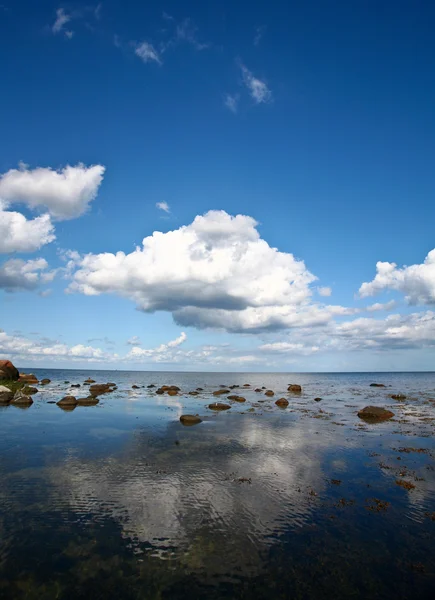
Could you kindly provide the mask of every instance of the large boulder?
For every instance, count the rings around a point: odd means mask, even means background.
[[[392,411],[385,409],[381,407],[368,406],[358,412],[358,417],[367,422],[372,423],[384,421],[390,419],[395,415]]]
[[[18,390],[15,394],[11,402],[11,405],[20,406],[24,407],[25,406],[29,406],[33,404],[33,401],[31,397],[25,394],[20,390]]]
[[[14,393],[8,388],[6,386],[0,385],[0,405],[8,405],[13,398],[14,397]]]
[[[0,360],[0,381],[10,380],[14,381],[18,380],[19,376],[19,372],[13,364],[8,360]]]

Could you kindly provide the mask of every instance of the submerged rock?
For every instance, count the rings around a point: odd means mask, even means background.
[[[298,384],[290,384],[288,388],[288,391],[291,392],[300,392],[302,391],[302,387]]]
[[[322,401],[322,398],[318,397],[317,397],[313,399],[315,400],[314,401],[318,402]]]
[[[229,400],[231,400],[237,402],[242,403],[246,401],[246,398],[236,395],[231,395],[226,398]]]
[[[187,425],[188,426],[198,424],[202,422],[202,419],[197,415],[192,415],[186,414],[188,415],[183,415],[180,417],[180,421],[183,425]]]
[[[257,392],[262,392],[262,389],[261,388],[257,388],[256,387],[255,392],[259,393]]]
[[[45,378],[40,381],[41,386],[42,385],[46,385],[52,382],[51,381],[51,380],[47,378]]]
[[[132,384],[132,389],[139,389],[139,386],[134,384],[133,386]]]
[[[203,391],[203,388],[199,387],[197,387],[196,390],[199,391]]]
[[[77,401],[75,397],[73,396],[66,396],[56,403],[58,404],[57,405],[62,408],[65,407],[74,407],[77,405]]]
[[[270,390],[267,390],[265,393],[266,396],[270,397],[274,396],[274,391]]]
[[[197,391],[191,391],[190,390],[189,395],[194,396],[200,395],[199,394],[199,392]]]
[[[358,417],[368,422],[378,422],[387,420],[393,417],[394,413],[388,410],[381,407],[368,406],[358,412]]]
[[[223,403],[216,402],[209,405],[208,406],[209,409],[217,411],[224,411],[230,409],[231,407],[230,405]]]
[[[0,381],[4,380],[10,380],[14,381],[18,380],[19,376],[19,372],[10,360],[0,360]]]
[[[0,405],[8,405],[14,397],[14,393],[8,388],[6,386],[0,385]]]
[[[155,384],[151,384],[146,387],[150,389],[156,387]]]
[[[406,399],[406,395],[404,394],[398,393],[400,394],[392,394],[390,397],[395,400],[404,400]]]
[[[230,390],[228,389],[221,389],[213,392],[214,397],[215,396],[219,396],[225,394],[229,394]]]
[[[18,406],[29,406],[33,404],[33,401],[31,397],[25,394],[21,391],[20,390],[15,393],[15,394],[13,398],[10,403],[10,404]]]
[[[371,382],[370,387],[386,387],[385,384],[377,383],[372,383]]]
[[[274,403],[278,406],[282,408],[284,408],[288,406],[289,405],[289,401],[285,398],[280,398]]]
[[[72,389],[73,388],[78,388],[82,386],[79,384],[71,384]]]
[[[93,396],[89,396],[89,397],[82,398],[78,398],[76,402],[78,407],[79,406],[94,406],[98,404],[99,403],[99,399],[98,398]]]

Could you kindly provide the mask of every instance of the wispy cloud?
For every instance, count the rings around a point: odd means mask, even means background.
[[[185,18],[181,23],[177,24],[176,29],[176,39],[179,41],[183,41],[188,43],[192,45],[195,49],[200,50],[206,49],[210,47],[210,43],[202,43],[198,41],[197,37],[197,33],[198,29],[190,18]]]
[[[158,51],[154,47],[151,43],[144,41],[137,45],[135,49],[135,53],[144,63],[155,62],[161,66],[162,62]]]
[[[126,341],[127,345],[136,346],[141,346],[142,344],[140,338],[137,336],[132,336],[131,338]]]
[[[237,114],[239,99],[239,94],[233,94],[235,95],[227,94],[226,94],[224,98],[224,103],[225,107],[235,114],[236,112]]]
[[[264,35],[266,28],[265,26],[261,26],[256,28],[256,31],[254,39],[254,45],[257,46],[261,43],[260,42]]]
[[[251,71],[246,67],[242,64],[240,64],[241,72],[242,70],[243,81],[249,92],[254,101],[258,104],[263,103],[268,103],[272,101],[272,93],[269,89],[266,83],[255,77]]]
[[[164,202],[157,202],[156,205],[157,208],[167,213],[171,213],[170,208],[167,202],[163,201]]]
[[[67,14],[63,8],[58,8],[56,11],[56,19],[52,27],[52,32],[55,34],[61,33],[63,29],[66,24],[66,23],[70,22],[72,18],[71,15]]]

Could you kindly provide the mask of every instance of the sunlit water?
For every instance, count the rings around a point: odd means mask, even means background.
[[[0,407],[0,598],[133,598],[315,598],[431,598],[435,588],[435,374],[277,374],[157,373],[39,370],[36,376],[51,378],[51,384],[39,387],[31,408]],[[99,382],[116,382],[119,390],[101,397],[98,405],[65,412],[52,403],[68,393],[85,397],[83,381],[90,376]],[[252,385],[232,392],[246,397],[246,403],[232,403],[229,411],[216,413],[207,408],[220,385]],[[375,425],[362,422],[356,412],[368,404],[390,408],[396,415],[393,420]],[[158,396],[147,385],[177,384],[183,390],[178,397]],[[182,425],[178,418],[185,413],[200,415],[204,422],[189,428]],[[289,382],[303,385],[302,394],[287,393]],[[275,400],[283,396],[291,402],[286,410],[275,407]],[[253,390],[263,386],[276,392],[272,399]],[[388,397],[396,391],[408,395],[402,403]],[[185,394],[199,386],[205,389],[196,398]],[[369,387],[370,382],[385,383],[386,388]],[[63,382],[82,383],[79,390]],[[409,490],[396,482],[412,483]]]

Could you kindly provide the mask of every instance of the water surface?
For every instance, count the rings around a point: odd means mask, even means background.
[[[429,598],[435,587],[435,374],[278,374],[158,373],[40,370],[35,374],[53,380],[33,397],[35,402],[28,410],[0,406],[0,598],[316,598]],[[90,376],[99,382],[115,381],[119,389],[101,398],[99,405],[65,412],[52,403],[68,393],[84,397],[83,381]],[[231,410],[217,414],[207,408],[220,385],[251,385],[233,392],[245,396],[246,403],[231,403]],[[356,412],[368,404],[389,407],[395,414],[394,420],[374,425],[363,423]],[[183,390],[178,397],[157,396],[147,385],[177,384]],[[204,422],[185,428],[178,419],[184,413],[199,414]],[[287,393],[289,382],[303,385],[302,394]],[[284,411],[273,404],[282,395],[291,402]],[[276,392],[272,399],[253,390],[263,386]],[[400,392],[408,396],[402,403],[391,399],[389,395]],[[199,397],[187,396],[188,391],[203,387]],[[370,388],[370,382],[385,383],[386,388]],[[69,387],[76,382],[82,384],[79,390]]]

